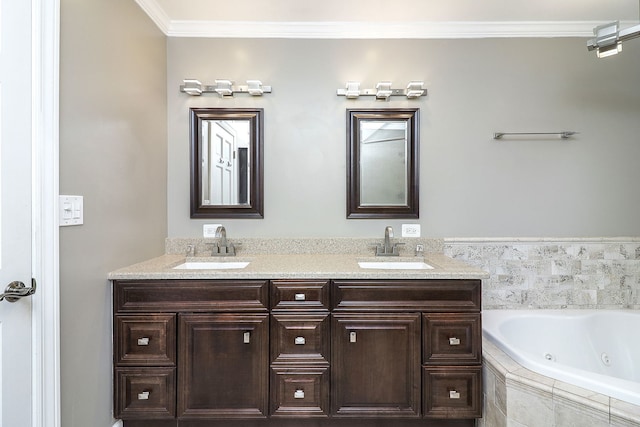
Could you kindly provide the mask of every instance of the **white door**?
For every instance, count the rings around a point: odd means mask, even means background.
[[[0,0],[0,193],[1,197],[0,222],[0,293],[11,282],[18,281],[30,288],[32,275],[31,256],[32,245],[31,230],[32,213],[31,206],[32,183],[31,164],[32,136],[31,0]],[[26,427],[32,425],[32,296],[10,302],[5,299],[0,302],[0,427]]]
[[[236,170],[235,163],[236,139],[235,130],[229,126],[220,121],[215,121],[212,131],[213,137],[211,150],[212,154],[211,170],[212,169],[210,188],[211,188],[211,201],[213,205],[230,205],[237,204],[237,195],[235,190],[236,182]]]

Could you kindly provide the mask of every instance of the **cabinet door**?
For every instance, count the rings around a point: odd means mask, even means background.
[[[179,316],[178,338],[178,417],[187,418],[242,418],[265,417],[268,409],[268,327],[269,323],[267,314],[183,314]]]
[[[353,314],[333,314],[332,319],[332,371],[331,375],[332,411],[333,416],[366,417],[420,417],[421,360],[420,313],[394,314]]]

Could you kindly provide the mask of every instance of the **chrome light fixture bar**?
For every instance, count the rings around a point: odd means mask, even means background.
[[[252,96],[261,96],[265,93],[272,93],[272,87],[263,85],[260,80],[247,80],[246,85],[235,85],[232,80],[216,79],[214,85],[203,85],[198,79],[184,79],[182,85],[180,85],[180,92],[193,96],[200,96],[205,93],[217,93],[220,97],[225,98],[232,97],[236,94],[246,93]]]
[[[375,88],[367,89],[360,89],[360,82],[352,81],[347,81],[345,88],[337,89],[337,96],[344,96],[348,99],[357,99],[362,96],[373,96],[378,100],[386,101],[395,96],[402,96],[408,99],[416,99],[427,95],[427,89],[424,88],[424,82],[420,81],[412,81],[407,85],[406,89],[393,89],[391,81],[381,81],[376,84]]]
[[[614,55],[622,51],[622,42],[635,38],[640,37],[640,24],[624,29],[619,29],[619,21],[614,22],[598,26],[593,29],[595,37],[587,42],[587,47],[589,51],[597,50],[596,51],[598,58],[602,58]]]

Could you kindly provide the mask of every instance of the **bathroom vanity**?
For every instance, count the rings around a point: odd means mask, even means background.
[[[112,273],[114,313],[114,417],[124,420],[124,427],[285,426],[379,426],[383,418],[385,426],[471,426],[482,413],[481,340],[481,279],[487,274],[435,253],[424,260],[435,268],[427,270],[380,269],[374,270],[359,268],[356,257],[341,255],[252,255],[246,268],[208,270],[195,268],[175,269],[185,257],[168,255]]]

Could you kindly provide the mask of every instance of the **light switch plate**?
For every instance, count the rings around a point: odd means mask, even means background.
[[[421,228],[420,224],[402,224],[402,237],[420,237],[421,233]]]
[[[83,225],[83,196],[67,195],[59,195],[59,225],[62,226]]]

